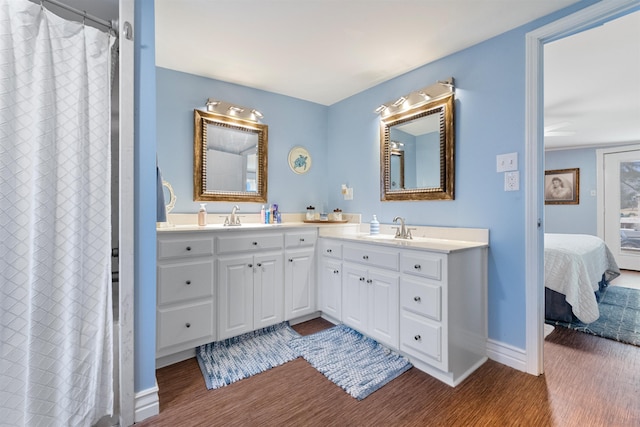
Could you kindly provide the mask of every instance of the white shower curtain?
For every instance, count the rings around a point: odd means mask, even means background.
[[[110,178],[110,75],[112,36],[80,23],[67,21],[26,0],[0,0],[0,425],[23,426],[88,426],[113,409],[111,273],[110,241],[111,237]]]

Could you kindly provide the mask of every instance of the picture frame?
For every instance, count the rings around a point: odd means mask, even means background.
[[[299,174],[305,174],[310,170],[312,163],[311,155],[309,153],[307,149],[301,146],[295,146],[289,151],[288,158],[288,163],[290,168],[294,173]]]
[[[545,171],[544,188],[544,195],[545,205],[579,204],[579,168],[551,170]]]

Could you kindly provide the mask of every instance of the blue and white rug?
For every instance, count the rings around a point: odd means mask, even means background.
[[[196,356],[208,389],[214,389],[224,386],[283,364],[298,357],[298,353],[288,346],[289,341],[300,336],[285,322],[279,324],[224,340],[207,344],[196,348]]]
[[[294,338],[289,342],[289,346],[321,373],[356,399],[361,400],[412,367],[409,361],[404,357],[384,347],[374,340],[365,336],[345,325],[337,325],[328,329],[311,335]]]

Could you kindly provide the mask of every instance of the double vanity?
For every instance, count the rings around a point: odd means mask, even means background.
[[[478,229],[419,227],[413,232],[413,239],[397,239],[386,225],[379,236],[370,236],[360,224],[326,225],[286,222],[278,225],[247,224],[237,227],[214,225],[202,227],[184,225],[158,229],[157,272],[157,367],[165,366],[194,356],[196,346],[232,337],[284,321],[294,324],[320,316],[334,323],[343,323],[369,336],[388,347],[407,356],[416,367],[452,386],[457,385],[486,360],[487,322],[487,264],[488,230]]]

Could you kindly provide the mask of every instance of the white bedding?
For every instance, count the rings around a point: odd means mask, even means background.
[[[599,315],[598,305],[594,292],[598,290],[598,285],[604,272],[606,281],[611,280],[619,275],[620,271],[611,252],[602,239],[595,236],[578,234],[554,234],[546,233],[545,238],[544,264],[545,268],[545,287],[565,295],[566,300],[572,307],[573,314],[584,323],[590,323],[598,319]]]

